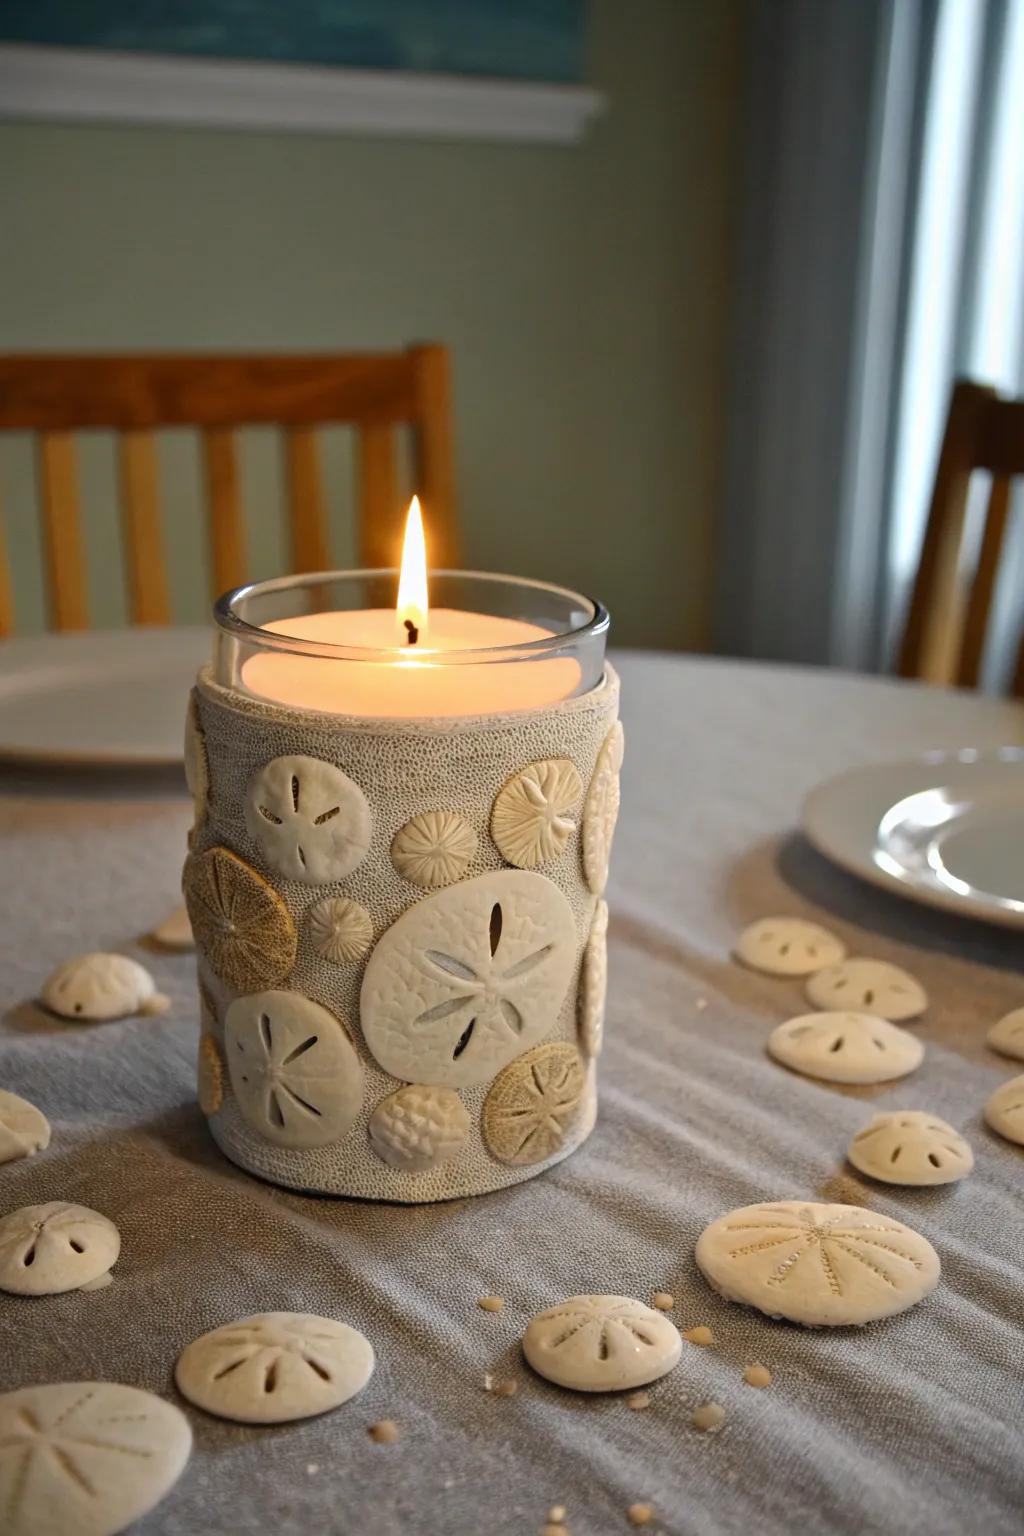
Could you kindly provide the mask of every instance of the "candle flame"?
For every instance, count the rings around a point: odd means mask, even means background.
[[[429,611],[426,550],[422,516],[418,497],[413,495],[407,516],[396,608],[396,615],[403,645],[422,643],[425,637]]]

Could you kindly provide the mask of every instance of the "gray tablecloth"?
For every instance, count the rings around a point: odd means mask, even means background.
[[[827,866],[795,832],[803,792],[840,768],[933,747],[1024,741],[1020,707],[842,676],[623,654],[621,660],[628,753],[611,899],[611,990],[599,1126],[581,1153],[546,1176],[503,1193],[453,1205],[401,1209],[295,1196],[257,1182],[221,1159],[192,1100],[197,1020],[192,958],[148,953],[136,940],[175,903],[189,807],[176,776],[0,774],[2,851],[0,1083],[39,1103],[54,1124],[50,1150],[0,1169],[0,1211],[61,1196],[112,1216],[124,1238],[113,1286],[39,1301],[0,1296],[0,1380],[3,1386],[93,1377],[118,1379],[175,1399],[171,1369],[181,1347],[201,1331],[257,1309],[323,1310],[365,1330],[379,1355],[376,1376],[360,1398],[321,1419],[275,1429],[236,1428],[189,1409],[196,1451],[178,1487],[137,1529],[146,1533],[534,1536],[551,1504],[565,1504],[572,1536],[626,1531],[629,1503],[652,1502],[658,1531],[678,1533],[1011,1533],[1024,1520],[1024,1155],[983,1128],[981,1104],[1012,1068],[984,1047],[985,1024],[1024,999],[1022,939],[892,899]],[[725,1303],[710,1292],[693,1265],[693,1245],[705,1222],[738,1203],[813,1195],[862,1201],[923,1231],[943,1258],[941,1287],[912,1313],[860,1330],[807,1332]],[[811,915],[837,929],[853,950],[903,962],[929,986],[925,1064],[911,1081],[875,1090],[837,1090],[786,1074],[763,1054],[770,1027],[802,1007],[801,985],[757,977],[729,961],[729,949],[743,923],[778,910]],[[659,1287],[675,1293],[679,1326],[710,1324],[719,1347],[691,1347],[642,1413],[615,1397],[577,1398],[533,1377],[517,1353],[521,1326],[534,1311],[577,1291],[619,1291],[646,1299]],[[978,1169],[965,1184],[938,1191],[867,1188],[842,1161],[849,1135],[879,1106],[925,1107],[961,1126],[976,1149]],[[51,966],[87,947],[120,948],[146,959],[174,1004],[163,1019],[65,1028],[30,1002]],[[711,1398],[726,1407],[726,1427],[706,1437],[688,1427],[694,1406]],[[769,1391],[746,1388],[740,1372],[754,1358],[776,1373]],[[372,1444],[366,1426],[386,1416],[402,1426],[397,1445]],[[518,1381],[516,1397],[488,1395],[484,1373]],[[503,1294],[505,1311],[489,1316],[475,1306],[481,1293]]]

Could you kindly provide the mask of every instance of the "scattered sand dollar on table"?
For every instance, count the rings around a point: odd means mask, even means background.
[[[594,895],[603,895],[607,883],[612,846],[620,807],[620,772],[624,757],[624,732],[621,722],[616,721],[611,728],[599,752],[584,806],[582,825],[582,863],[588,886]]]
[[[561,857],[576,827],[573,815],[583,793],[582,781],[574,764],[569,759],[552,759],[533,763],[513,776],[498,793],[492,809],[491,834],[500,852],[509,863],[519,868],[532,869]]]
[[[247,1316],[202,1335],[187,1346],[178,1360],[174,1378],[184,1398],[217,1417],[245,1423],[278,1423],[310,1417],[337,1407],[362,1392],[374,1370],[373,1346],[361,1332],[332,1318],[292,1312],[272,1312]]]
[[[160,1014],[168,1007],[168,999],[157,991],[152,976],[138,961],[116,953],[95,952],[73,957],[53,972],[44,984],[41,996],[46,1006],[61,1017],[77,1021],[106,1022],[138,1014]]]
[[[549,1042],[522,1055],[500,1073],[485,1098],[482,1117],[483,1137],[490,1152],[501,1161],[514,1166],[529,1166],[545,1161],[573,1142],[583,1129],[588,1109],[590,1082],[577,1048],[565,1042]]]
[[[881,1182],[910,1186],[934,1186],[958,1181],[970,1173],[974,1164],[973,1152],[964,1138],[950,1125],[925,1111],[895,1111],[876,1115],[866,1127],[854,1135],[848,1149],[848,1159],[859,1171]]]
[[[665,1316],[633,1298],[616,1295],[577,1295],[534,1316],[523,1335],[523,1352],[528,1363],[538,1374],[561,1386],[584,1392],[609,1392],[641,1387],[665,1375],[678,1363],[683,1346],[676,1326]]]
[[[784,977],[806,976],[842,960],[847,949],[840,939],[820,925],[804,919],[788,917],[768,917],[750,924],[741,935],[735,949],[736,957],[749,968],[770,975]]]
[[[120,1251],[120,1237],[116,1227],[108,1218],[90,1208],[66,1202],[56,1201],[19,1208],[0,1220],[0,1289],[11,1293],[34,1296],[56,1294],[78,1289],[106,1274],[116,1262]]]
[[[696,1262],[712,1288],[727,1299],[806,1326],[859,1325],[903,1311],[918,1302],[934,1288],[940,1276],[939,1257],[928,1241],[903,1223],[855,1206],[784,1200],[745,1206],[716,1219],[702,1232],[696,1247]]]
[[[226,848],[216,846],[186,860],[183,878],[184,896],[200,953],[219,979],[238,992],[251,992],[285,980],[295,963],[297,938],[294,920],[274,888],[243,860]]]
[[[767,1048],[771,1056],[780,1063],[806,1076],[829,1082],[854,1085],[870,1085],[898,1079],[915,1070],[923,1060],[924,1048],[920,1040],[897,1026],[871,1015],[856,1013],[823,1012],[798,1016],[777,1027],[769,1037]]]
[[[864,958],[850,958],[817,972],[806,982],[807,999],[819,1010],[836,1010],[869,1014],[895,1023],[919,1017],[928,1007],[928,995],[919,982],[904,969],[888,962]]]
[[[400,1089],[380,1102],[371,1115],[368,1128],[370,1142],[378,1156],[390,1166],[409,1172],[423,1172],[439,1166],[459,1153],[472,1127],[469,1114],[455,1090],[433,1086],[410,1085]]]
[[[368,851],[372,830],[371,810],[362,789],[334,764],[305,755],[275,757],[254,775],[247,789],[244,810],[246,827],[270,869],[283,878],[313,885],[340,880],[355,869]]]
[[[983,1116],[990,1127],[1005,1139],[1024,1146],[1024,1073],[998,1087],[987,1101]]]
[[[147,1513],[165,1496],[181,1474],[190,1456],[192,1437],[188,1421],[180,1410],[148,1392],[113,1382],[79,1382],[26,1387],[0,1396],[0,1507],[4,1536],[114,1536]]]
[[[50,1141],[51,1131],[48,1121],[41,1111],[28,1101],[11,1092],[0,1089],[0,1164],[24,1157],[31,1156],[47,1147]]]
[[[987,1042],[993,1049],[1010,1058],[1024,1060],[1024,1006],[1006,1014],[991,1026],[987,1034]]]
[[[195,940],[187,910],[183,904],[174,909],[152,930],[151,938],[164,948],[174,951],[187,952],[195,949]]]

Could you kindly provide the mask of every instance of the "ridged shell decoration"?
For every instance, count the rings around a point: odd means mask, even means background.
[[[599,1055],[602,1047],[607,984],[607,952],[608,904],[603,900],[598,900],[582,961],[578,1005],[579,1044],[587,1058],[594,1059]]]
[[[460,815],[446,811],[428,811],[415,816],[400,829],[393,841],[391,851],[393,864],[401,876],[419,887],[428,889],[446,886],[459,879],[476,853],[477,833]]]
[[[369,951],[373,938],[372,919],[364,907],[347,897],[324,898],[312,907],[307,919],[314,949],[319,955],[335,964],[351,963],[360,959]]]
[[[611,848],[620,807],[620,791],[619,776],[624,754],[624,735],[621,723],[616,720],[600,750],[584,808],[583,821],[582,855],[584,871],[590,890],[596,895],[602,895],[607,882]]]
[[[370,1118],[368,1129],[371,1144],[380,1158],[392,1167],[409,1172],[427,1171],[449,1160],[460,1151],[468,1135],[471,1124],[470,1117],[458,1094],[450,1089],[432,1086],[410,1085],[399,1090],[379,1103]]]
[[[223,982],[240,992],[257,990],[283,980],[294,966],[297,941],[294,920],[276,891],[252,868],[228,849],[216,846],[186,860],[182,889],[198,947],[204,959]]]
[[[498,849],[509,863],[519,868],[530,869],[560,858],[577,823],[569,814],[577,806],[582,794],[582,783],[575,765],[565,758],[533,763],[510,779],[495,799],[491,820],[491,832]]]
[[[483,1107],[483,1136],[489,1151],[499,1160],[515,1166],[527,1166],[548,1160],[576,1138],[584,1123],[588,1097],[588,1074],[575,1047],[565,1042],[551,1042],[539,1046],[517,1058],[498,1075],[490,1089]]]

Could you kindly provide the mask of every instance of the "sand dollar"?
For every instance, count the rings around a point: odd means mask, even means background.
[[[369,1122],[368,1131],[371,1144],[379,1157],[390,1166],[409,1172],[422,1172],[436,1167],[456,1156],[466,1141],[471,1125],[470,1117],[458,1094],[452,1089],[433,1086],[411,1085],[399,1090],[376,1105]]]
[[[422,888],[435,888],[449,885],[460,878],[476,853],[478,840],[476,832],[461,816],[449,811],[428,811],[415,816],[400,829],[393,839],[391,851],[393,865],[403,878]]]
[[[208,1116],[218,1113],[223,1103],[224,1093],[224,1064],[216,1039],[208,1030],[200,1033],[197,1055],[197,1097],[202,1112]]]
[[[538,1046],[515,1060],[498,1075],[485,1100],[482,1117],[483,1138],[490,1152],[499,1160],[515,1166],[529,1166],[545,1161],[580,1139],[588,1109],[588,1073],[575,1046],[564,1042],[551,1042]]]
[[[935,1116],[919,1111],[895,1111],[876,1115],[868,1125],[854,1136],[848,1148],[848,1160],[860,1171],[881,1182],[911,1186],[929,1186],[950,1183],[965,1177],[973,1168],[974,1160],[970,1146],[955,1129]]]
[[[608,906],[604,900],[598,900],[584,952],[581,969],[578,999],[578,1024],[580,1047],[587,1058],[596,1058],[602,1049],[607,987],[607,950]]]
[[[990,1127],[1005,1139],[1024,1146],[1024,1073],[998,1087],[987,1101],[984,1112],[985,1119]]]
[[[1024,1007],[1009,1012],[991,1026],[986,1036],[989,1046],[1006,1056],[1024,1061]]]
[[[575,924],[567,900],[547,878],[524,871],[500,871],[473,878],[422,899],[409,909],[382,935],[368,963],[362,987],[360,1017],[367,1046],[384,1070],[405,1081],[457,1087],[486,1082],[509,1061],[553,1029],[577,964]]]
[[[850,958],[816,972],[807,982],[806,993],[809,1001],[818,1009],[870,1014],[894,1023],[918,1017],[928,1007],[928,997],[920,983],[902,968],[887,962],[864,958]]]
[[[750,924],[742,933],[735,949],[736,957],[749,968],[774,976],[806,976],[841,961],[847,952],[845,946],[839,938],[817,923],[794,917],[768,917]]]
[[[777,1027],[769,1037],[767,1050],[774,1059],[800,1073],[829,1082],[864,1085],[881,1083],[903,1077],[917,1068],[923,1059],[924,1048],[921,1042],[907,1031],[871,1014],[824,1012],[799,1016]]]
[[[186,859],[183,878],[185,900],[198,945],[204,959],[220,979],[236,991],[252,991],[284,980],[294,965],[298,942],[293,918],[275,890],[243,860],[226,848],[216,847]]]
[[[615,721],[600,749],[584,807],[582,827],[582,863],[589,888],[595,895],[602,895],[607,883],[611,850],[620,807],[620,772],[624,754],[624,734],[621,722]]]
[[[22,1295],[50,1295],[78,1289],[109,1271],[118,1258],[120,1247],[119,1231],[109,1219],[88,1207],[57,1201],[19,1208],[0,1220],[0,1290]]]
[[[861,1324],[905,1310],[926,1296],[939,1281],[939,1257],[927,1240],[902,1223],[856,1206],[783,1200],[741,1207],[712,1222],[701,1234],[696,1249],[697,1264],[713,1288],[729,1300],[752,1306],[767,1314],[811,1326],[836,1326]]]
[[[637,1300],[617,1295],[577,1295],[534,1316],[523,1336],[523,1352],[530,1366],[539,1374],[561,1386],[584,1392],[608,1392],[636,1388],[663,1377],[677,1364],[683,1347],[678,1330],[668,1318]]]
[[[152,930],[151,938],[166,949],[185,952],[195,949],[195,940],[187,910],[183,905],[176,908]]]
[[[255,774],[248,787],[245,803],[245,825],[272,870],[283,878],[315,885],[340,880],[358,866],[369,848],[372,826],[370,809],[363,791],[338,766],[320,759],[301,755],[276,757]]]
[[[199,827],[206,818],[209,792],[209,770],[205,738],[199,716],[196,691],[190,693],[186,717],[184,744],[184,768],[187,787],[192,795],[194,808],[194,826]]]
[[[572,815],[582,795],[582,782],[574,764],[569,759],[552,759],[533,763],[512,777],[496,796],[491,817],[491,834],[504,859],[517,867],[531,869],[561,857],[576,825]]]
[[[319,955],[335,964],[353,963],[364,957],[372,945],[373,927],[369,912],[357,902],[343,897],[324,898],[311,908],[307,920],[314,949]]]
[[[152,976],[139,962],[120,954],[97,952],[73,957],[50,975],[42,989],[43,1003],[55,1013],[68,1019],[94,1022],[114,1020],[136,1014],[155,1014],[165,1011],[169,1000],[157,992]]]
[[[351,1399],[365,1387],[374,1369],[374,1351],[364,1334],[331,1318],[293,1312],[273,1312],[247,1316],[203,1335],[188,1345],[177,1361],[174,1380],[187,1400],[217,1417],[247,1423],[278,1423],[305,1418],[328,1411]]]
[[[0,1164],[33,1155],[49,1146],[51,1131],[47,1119],[34,1105],[14,1093],[0,1089]]]
[[[186,1418],[178,1409],[147,1392],[112,1382],[80,1382],[26,1387],[0,1396],[0,1506],[6,1536],[114,1536],[150,1511],[174,1485],[188,1461],[193,1437]]]

